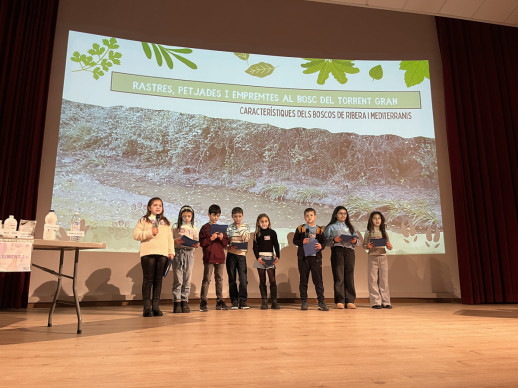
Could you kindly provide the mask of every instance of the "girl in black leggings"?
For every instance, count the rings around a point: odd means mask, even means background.
[[[175,256],[174,243],[170,223],[163,214],[163,202],[159,197],[149,199],[146,215],[139,220],[134,230],[133,238],[141,242],[140,250],[141,262],[143,273],[142,295],[143,301],[143,317],[159,316],[163,315],[159,307],[163,276],[167,262]]]

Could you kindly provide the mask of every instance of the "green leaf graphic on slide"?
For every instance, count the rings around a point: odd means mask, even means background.
[[[75,51],[70,59],[74,62],[79,63],[81,68],[73,71],[73,72],[84,71],[91,72],[94,79],[98,80],[102,76],[114,65],[120,65],[122,54],[114,50],[119,48],[116,38],[102,39],[103,47],[97,43],[93,44],[91,49],[88,50],[88,54],[82,54],[78,51]]]
[[[174,63],[171,57],[172,56],[187,66],[192,69],[197,69],[197,64],[178,54],[192,54],[192,49],[185,48],[179,49],[172,48],[157,44],[151,43],[141,42],[142,44],[143,50],[147,58],[151,59],[154,53],[158,66],[162,67],[164,60],[170,70],[174,68]]]
[[[248,61],[250,54],[246,53],[234,53],[234,55],[235,55],[242,60],[247,61]]]
[[[274,71],[275,67],[273,65],[263,62],[261,62],[250,66],[245,72],[253,76],[263,78],[269,75]]]
[[[429,69],[429,65],[428,61],[401,61],[400,66],[400,70],[405,70],[404,78],[407,86],[408,87],[414,86],[420,84],[426,78],[430,79]]]
[[[353,61],[349,60],[322,59],[312,58],[302,58],[308,62],[300,66],[306,69],[302,72],[305,74],[310,74],[318,72],[317,83],[320,85],[324,85],[330,74],[341,84],[345,84],[348,80],[346,74],[357,74],[360,70],[354,66]]]
[[[379,80],[383,78],[383,70],[381,65],[377,65],[377,66],[372,67],[369,72],[369,74],[373,79],[374,80]]]

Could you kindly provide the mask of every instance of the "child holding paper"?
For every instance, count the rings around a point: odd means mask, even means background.
[[[227,225],[221,225],[217,224],[221,214],[221,210],[220,206],[214,204],[209,207],[208,213],[210,221],[201,227],[199,235],[199,239],[203,252],[203,257],[204,271],[202,285],[200,295],[201,299],[200,306],[200,311],[204,312],[208,311],[207,306],[207,299],[208,289],[210,285],[212,274],[214,272],[217,299],[216,310],[229,310],[223,299],[222,291],[223,289],[223,274],[225,263],[225,248],[228,244],[229,239],[226,233]]]
[[[173,225],[173,235],[175,246],[176,255],[172,262],[173,276],[172,292],[173,294],[173,313],[189,313],[190,311],[188,304],[194,260],[194,249],[200,246],[198,239],[198,231],[194,223],[194,211],[192,207],[186,205],[180,209],[177,223]]]
[[[322,275],[322,251],[325,246],[324,230],[320,227],[316,225],[316,211],[312,208],[307,208],[304,212],[305,223],[297,227],[293,239],[293,243],[298,246],[297,257],[298,255],[298,266],[300,278],[299,288],[301,300],[301,310],[308,310],[307,294],[309,275],[311,273],[318,301],[318,309],[324,311],[329,311],[325,303],[323,282]]]
[[[390,300],[390,296],[388,278],[388,264],[385,247],[392,251],[393,247],[389,240],[386,230],[385,219],[381,212],[375,211],[370,214],[366,231],[364,237],[363,248],[368,250],[368,279],[369,297],[372,308],[377,309],[385,308],[390,309],[392,308]]]
[[[267,298],[266,273],[268,276],[270,284],[271,306],[272,309],[280,309],[277,300],[277,287],[275,273],[276,268],[275,265],[280,260],[280,250],[276,232],[271,227],[269,216],[263,213],[257,217],[253,245],[253,249],[256,259],[254,263],[254,268],[257,268],[260,282],[259,287],[262,300],[261,309],[268,309]]]
[[[142,294],[143,302],[143,317],[159,316],[163,315],[159,307],[162,285],[163,276],[168,258],[172,259],[175,254],[174,244],[170,224],[163,212],[163,203],[160,198],[154,197],[149,200],[146,214],[136,224],[133,234],[134,239],[140,242],[140,250],[141,264],[143,272]]]
[[[226,263],[229,285],[229,292],[232,305],[230,309],[249,309],[247,303],[247,272],[246,255],[248,248],[248,243],[250,236],[250,227],[246,224],[242,223],[243,217],[243,209],[239,207],[232,208],[232,218],[235,222],[228,226],[227,233],[229,240],[229,245],[226,259]],[[238,290],[236,275],[239,277],[239,288]]]
[[[355,302],[356,296],[354,280],[355,253],[354,248],[360,243],[359,238],[354,228],[351,223],[347,210],[344,206],[337,206],[333,212],[330,223],[326,226],[324,234],[326,238],[327,244],[331,246],[331,262],[334,284],[334,301],[337,309],[343,309],[346,307],[350,309],[356,309]]]

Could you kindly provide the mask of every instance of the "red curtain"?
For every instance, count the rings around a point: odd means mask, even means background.
[[[11,215],[18,219],[35,219],[42,148],[53,45],[58,8],[58,0],[7,0],[0,2],[0,46],[2,52],[0,58],[0,126],[0,169],[1,173],[0,188],[0,218],[4,219]],[[0,273],[0,308],[27,307],[30,273]]]
[[[443,67],[446,119],[453,197],[462,303],[489,303],[518,302],[518,225],[517,221],[518,183],[518,28],[509,27],[437,17],[436,21]]]

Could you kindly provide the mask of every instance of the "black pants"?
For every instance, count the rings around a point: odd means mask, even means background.
[[[259,286],[261,297],[263,300],[267,299],[266,273],[268,277],[270,285],[270,294],[272,303],[277,300],[277,290],[276,277],[275,273],[276,269],[272,268],[267,269],[257,268],[260,282]]]
[[[247,301],[247,273],[246,256],[229,253],[228,252],[226,260],[226,267],[228,276],[229,286],[229,290],[230,298],[232,302],[238,301]],[[237,283],[237,276],[239,279],[239,289]]]
[[[311,273],[313,283],[315,287],[317,298],[319,302],[325,302],[324,293],[324,289],[322,277],[322,258],[318,258],[315,256],[306,256],[298,259],[298,266],[300,278],[299,289],[300,293],[300,297],[303,301],[307,300],[308,296],[307,292],[308,286],[309,274]]]
[[[334,282],[334,303],[354,303],[356,298],[356,294],[354,282],[355,253],[354,249],[339,247],[332,247],[331,259],[331,263]]]
[[[141,257],[141,264],[143,272],[142,297],[144,301],[151,299],[151,289],[153,289],[152,298],[155,299],[160,299],[162,285],[162,281],[166,263],[167,263],[167,257],[159,255],[147,255]]]
[[[265,269],[257,268],[259,277],[260,285],[266,287],[266,272],[268,275],[268,279],[270,284],[270,288],[272,286],[276,286],[276,279],[275,268]]]

